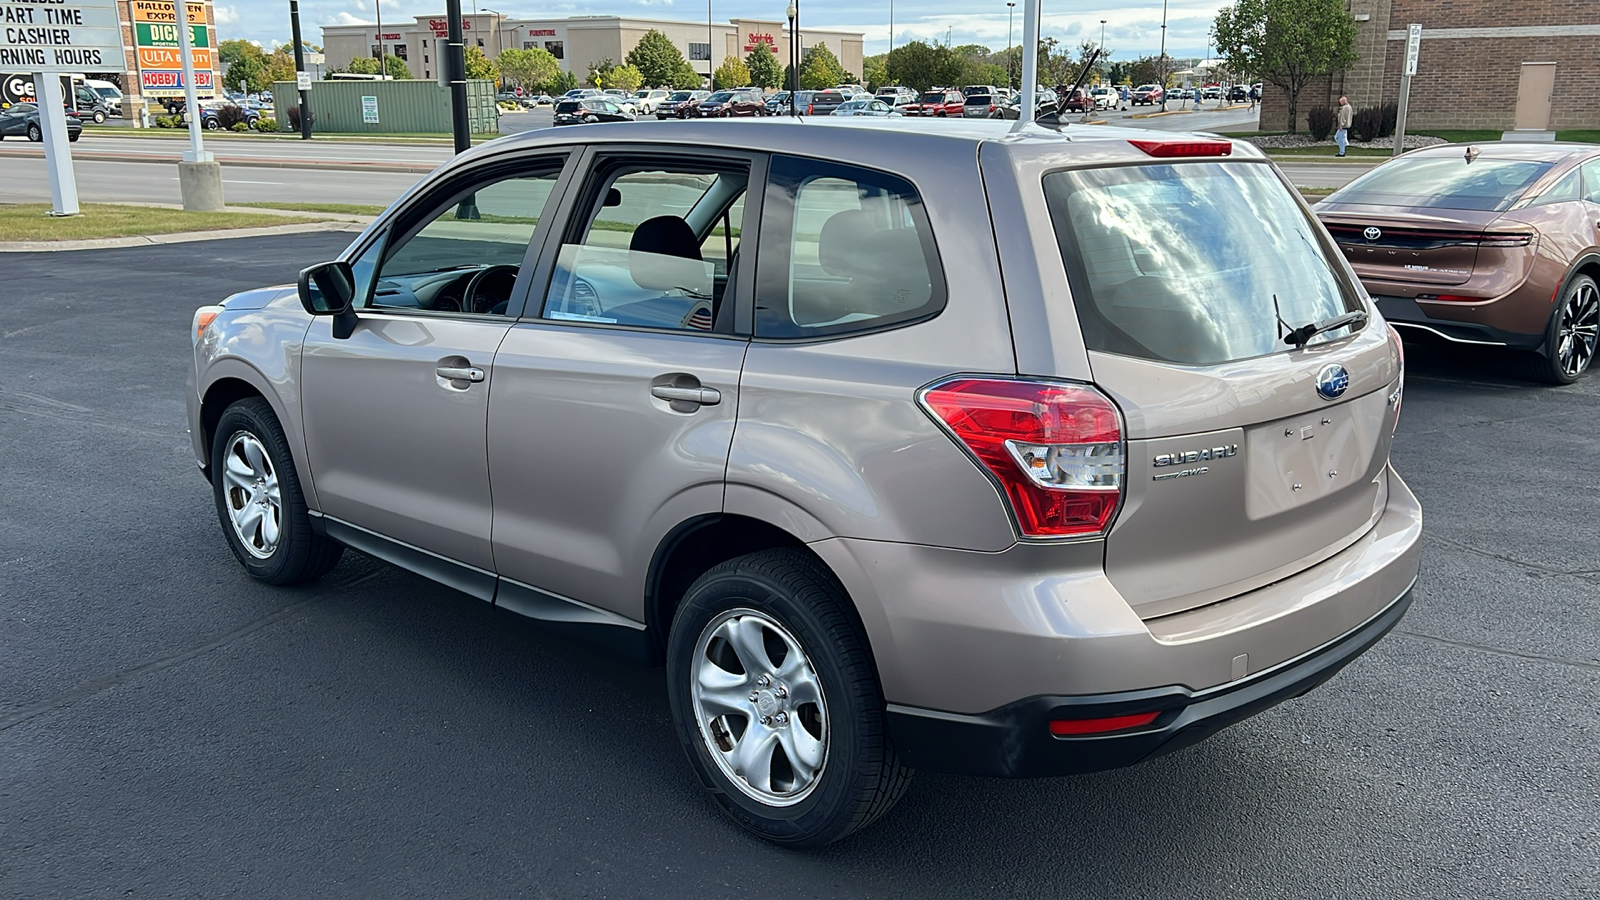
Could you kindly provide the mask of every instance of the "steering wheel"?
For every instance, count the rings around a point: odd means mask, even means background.
[[[462,294],[461,304],[465,311],[477,313],[492,313],[496,306],[509,300],[519,267],[515,265],[499,264],[486,267],[473,274],[467,282]],[[479,293],[495,283],[491,279],[506,280],[507,275],[509,278],[498,296],[491,295],[480,298]]]

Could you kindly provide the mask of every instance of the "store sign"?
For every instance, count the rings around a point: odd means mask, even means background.
[[[141,93],[155,97],[183,96],[182,57],[177,21],[177,4],[168,0],[131,0],[132,22]],[[207,23],[204,6],[194,3],[185,3],[185,17],[190,29],[191,53],[197,97],[209,97],[215,94],[214,73],[215,61],[211,28]]]
[[[430,19],[428,24],[430,29],[435,37],[444,37],[448,35],[449,25],[448,20],[442,19]],[[462,22],[462,28],[465,32],[471,30],[471,21],[464,19]]]
[[[751,33],[747,35],[747,42],[744,46],[744,51],[747,52],[754,50],[757,45],[764,44],[771,48],[775,47],[775,39],[772,34],[764,33]]]
[[[556,33],[556,29],[529,29],[529,36],[554,36]]]
[[[0,69],[57,73],[121,68],[122,41],[116,0],[62,0],[45,3],[33,0],[0,0]]]
[[[374,35],[374,40],[400,40],[402,36],[400,33],[381,33]]]

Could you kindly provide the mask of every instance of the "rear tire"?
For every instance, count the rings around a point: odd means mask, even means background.
[[[835,841],[867,825],[892,808],[907,788],[913,772],[900,764],[887,734],[884,699],[866,637],[841,585],[819,561],[799,549],[773,549],[742,556],[710,569],[689,588],[673,619],[667,647],[668,692],[676,728],[692,767],[726,813],[745,829],[772,842],[795,847],[816,847]]]
[[[1568,284],[1551,316],[1542,350],[1528,359],[1530,374],[1536,380],[1559,385],[1575,383],[1591,366],[1597,347],[1597,331],[1600,327],[1600,288],[1590,276],[1578,275]]]
[[[95,124],[103,124],[106,120],[106,115],[103,111],[97,110],[93,114],[92,119]]]
[[[30,124],[27,128],[26,136],[29,141],[38,142],[42,142],[42,129],[36,124]]]
[[[219,522],[232,552],[252,577],[270,584],[285,585],[314,580],[334,568],[345,549],[339,544],[314,532],[284,433],[269,404],[259,397],[236,402],[223,412],[216,430],[211,453],[211,474]]]

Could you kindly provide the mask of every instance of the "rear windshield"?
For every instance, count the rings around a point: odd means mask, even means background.
[[[1282,338],[1288,330],[1361,308],[1354,289],[1340,274],[1315,225],[1268,166],[1258,164],[1204,162],[1054,172],[1044,178],[1045,195],[1071,286],[1082,332],[1089,349],[1180,364],[1211,365],[1288,350]],[[1346,328],[1315,337],[1312,343],[1349,336]]]
[[[1332,202],[1485,211],[1504,211],[1514,204],[1535,181],[1553,166],[1551,162],[1497,159],[1479,157],[1469,162],[1464,157],[1401,159],[1373,170],[1328,198]]]
[[[707,98],[705,102],[710,103],[717,103],[724,102],[732,98],[733,94],[729,92],[718,92]]]
[[[968,105],[978,106],[989,105],[992,101],[991,95],[983,94],[974,94],[967,97],[965,103]]]
[[[811,98],[813,102],[843,102],[844,96],[837,92],[819,92]]]
[[[554,112],[559,113],[568,113],[575,112],[582,108],[582,104],[578,101],[572,100],[559,102],[555,105]]]
[[[945,95],[941,92],[931,92],[923,95],[922,102],[927,103],[943,103],[945,100]]]

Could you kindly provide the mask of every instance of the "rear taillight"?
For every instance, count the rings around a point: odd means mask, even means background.
[[[1133,139],[1128,142],[1151,157],[1169,158],[1176,157],[1217,157],[1231,155],[1231,141],[1172,141]]]
[[[1063,719],[1049,721],[1050,734],[1057,736],[1065,736],[1099,734],[1142,727],[1151,724],[1159,715],[1159,710],[1119,716],[1091,719]]]
[[[1511,232],[1501,233],[1485,232],[1480,238],[1479,243],[1481,247],[1500,248],[1512,248],[1532,245],[1535,235],[1528,232]]]
[[[1065,383],[983,378],[956,378],[927,387],[921,394],[921,403],[982,465],[1001,486],[1024,537],[1076,537],[1106,532],[1120,503],[1125,469],[1125,446],[1120,414],[1110,400],[1091,386]]]
[[[1450,302],[1480,302],[1490,299],[1482,296],[1447,294],[1418,294],[1417,299],[1422,300],[1426,300]]]
[[[1405,357],[1403,341],[1397,329],[1390,325],[1389,330],[1390,338],[1395,350],[1399,373],[1395,387],[1388,399],[1389,404],[1394,410],[1393,428],[1397,429],[1400,410],[1403,397]]]

